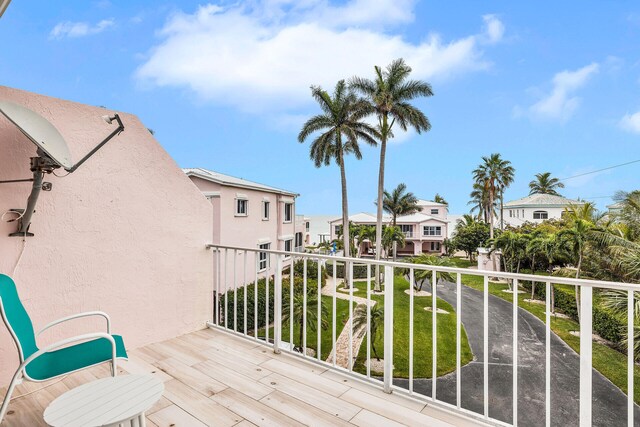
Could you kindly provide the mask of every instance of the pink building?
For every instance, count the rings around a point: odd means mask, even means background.
[[[405,235],[405,246],[397,250],[397,254],[406,256],[427,253],[443,254],[444,250],[442,243],[447,236],[449,223],[447,219],[448,211],[447,205],[426,200],[419,200],[418,204],[423,210],[418,213],[397,217],[396,222],[397,226],[401,228]],[[376,214],[358,213],[349,217],[350,221],[355,224],[376,226]],[[342,219],[338,218],[330,221],[330,240],[338,239],[342,225]],[[360,253],[366,255],[373,255],[373,246],[370,241],[366,240],[360,243]],[[384,215],[383,223],[389,225],[392,220],[390,216]]]
[[[102,310],[110,314],[114,332],[122,335],[129,350],[203,328],[212,311],[211,284],[213,280],[212,253],[204,247],[211,241],[212,207],[135,115],[120,113],[126,130],[101,149],[74,173],[46,174],[44,181],[52,183],[52,191],[41,192],[31,224],[32,238],[10,237],[18,223],[0,221],[0,272],[13,276],[23,302],[31,316],[36,330],[53,320],[85,311]],[[114,129],[100,117],[115,111],[0,86],[0,100],[16,103],[40,114],[55,126],[67,142],[73,159],[77,161]],[[30,178],[30,157],[36,156],[36,148],[12,123],[0,114],[0,181]],[[0,214],[15,208],[24,208],[31,189],[31,182],[0,184]],[[85,321],[70,322],[39,337],[40,346],[74,335],[102,330],[103,323],[89,318]],[[18,365],[18,353],[7,329],[2,326],[0,332],[0,383],[4,386]]]
[[[240,247],[270,249],[294,252],[304,251],[306,224],[303,215],[296,215],[295,200],[299,194],[285,190],[200,168],[183,169],[186,174],[210,202],[213,206],[212,217],[213,223],[212,240],[214,244]],[[226,277],[227,287],[239,286],[253,281],[256,276],[274,275],[275,267],[274,259],[268,259],[267,253],[261,253],[258,259],[251,253],[246,253],[246,261],[241,253],[242,263],[235,268],[235,277]]]

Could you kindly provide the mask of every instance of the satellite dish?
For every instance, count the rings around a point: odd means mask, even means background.
[[[0,112],[10,121],[30,140],[52,160],[69,172],[73,165],[71,155],[66,142],[62,136],[58,131],[50,122],[40,115],[33,111],[20,105],[6,101],[0,101]]]
[[[33,178],[27,179],[19,179],[0,181],[0,183],[32,182],[32,189],[28,199],[26,209],[11,209],[10,211],[18,215],[18,230],[9,236],[33,236],[29,229],[40,191],[51,191],[52,183],[43,181],[45,174],[50,174],[56,169],[62,167],[71,174],[110,140],[124,130],[124,126],[118,114],[101,117],[105,122],[111,126],[115,120],[118,126],[101,142],[92,149],[80,160],[74,164],[71,159],[71,155],[67,143],[55,127],[46,119],[30,109],[8,101],[0,101],[0,112],[24,134],[37,148],[37,156],[31,158],[30,169],[33,174]]]

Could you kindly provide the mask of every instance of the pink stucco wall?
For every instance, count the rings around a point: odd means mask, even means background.
[[[212,207],[136,117],[121,113],[126,129],[73,174],[63,178],[47,175],[45,181],[53,182],[53,191],[42,193],[30,228],[36,236],[28,238],[25,252],[14,276],[20,294],[37,330],[50,321],[70,314],[92,310],[102,310],[110,314],[114,332],[122,334],[129,349],[202,328],[211,317],[212,265],[210,252],[204,246],[211,241]],[[38,112],[53,123],[69,143],[73,158],[77,160],[112,130],[100,117],[113,111],[47,97],[0,86],[0,99],[12,101]],[[6,119],[0,115],[0,179],[30,178],[29,157],[35,155],[35,147]],[[22,247],[22,238],[7,237],[16,227],[15,223],[0,222],[0,272],[11,275]],[[0,327],[0,384],[4,386],[19,360],[14,345],[5,327]],[[0,184],[0,214],[10,208],[25,208],[31,183],[16,184]],[[68,336],[103,328],[99,321],[77,320],[42,337],[40,345]]]

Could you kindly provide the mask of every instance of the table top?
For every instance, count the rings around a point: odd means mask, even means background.
[[[164,390],[164,386],[162,382],[150,375],[121,375],[121,376],[99,379],[70,390],[57,398],[47,407],[44,413],[44,419],[49,425],[57,427],[90,426],[100,426],[114,424],[128,420],[147,410],[160,399]]]

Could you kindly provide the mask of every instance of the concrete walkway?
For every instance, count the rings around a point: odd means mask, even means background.
[[[545,324],[524,309],[518,309],[518,424],[524,426],[544,426],[545,406]],[[512,423],[512,372],[513,368],[512,333],[512,303],[489,294],[489,416],[507,422]],[[579,426],[579,356],[552,332],[551,337],[551,407],[552,426]],[[461,368],[461,403],[463,407],[478,413],[483,412],[483,293],[462,285],[462,319],[475,360]],[[593,370],[593,426],[626,426],[627,400],[626,395],[598,372]],[[456,372],[437,379],[437,399],[456,405]],[[455,283],[438,284],[437,295],[455,307],[456,301]],[[415,391],[431,396],[431,379],[418,379],[413,381]],[[635,406],[635,425],[640,427],[640,407]],[[408,389],[408,380],[398,379],[394,383]]]

